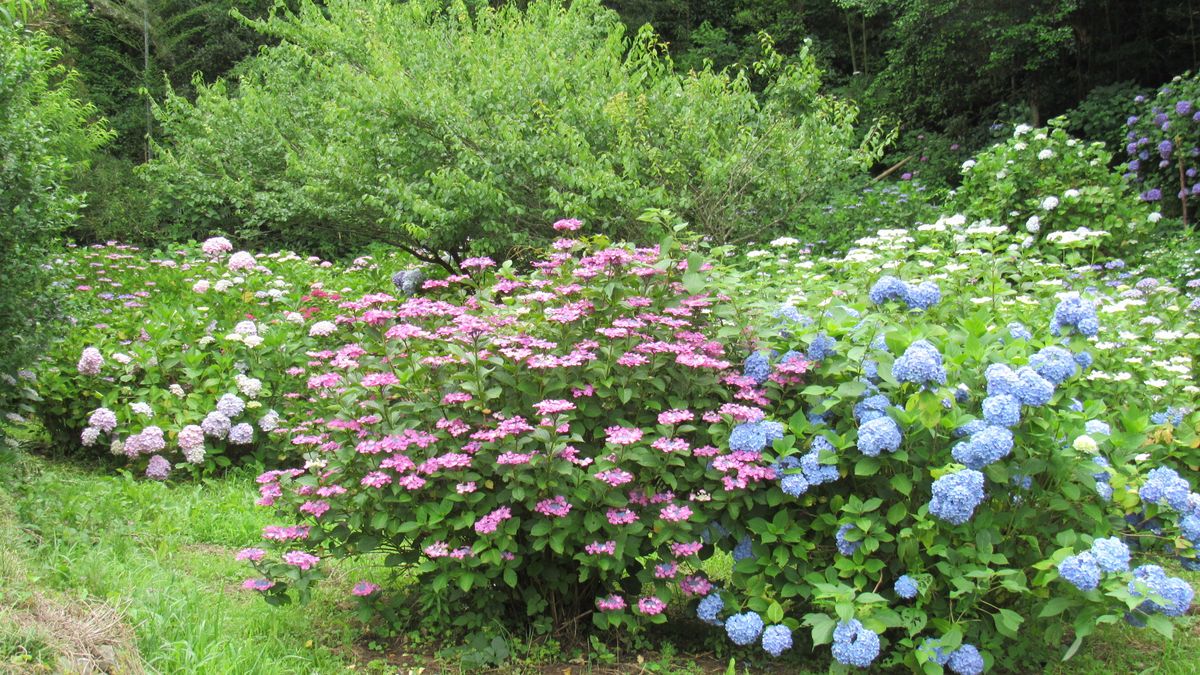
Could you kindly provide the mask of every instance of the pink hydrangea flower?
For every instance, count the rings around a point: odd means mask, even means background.
[[[248,590],[263,591],[268,590],[274,586],[274,582],[264,578],[255,579],[251,578],[244,581],[241,588]]]
[[[256,562],[261,561],[266,554],[266,550],[259,548],[244,548],[235,555],[235,560],[240,561],[247,561]]]
[[[662,613],[666,607],[666,603],[654,595],[639,599],[638,608],[641,613],[648,616],[656,615]]]
[[[674,542],[670,544],[673,555],[679,558],[685,557],[699,553],[703,546],[701,541],[684,543],[682,542]]]
[[[98,349],[94,347],[86,347],[82,352],[79,360],[77,364],[77,369],[80,374],[90,376],[94,376],[99,374],[104,363],[103,357]]]
[[[612,444],[625,446],[633,444],[641,440],[643,433],[641,429],[635,427],[631,428],[616,426],[612,426],[605,429],[607,442]]]
[[[557,231],[574,231],[579,230],[582,224],[579,220],[572,218],[568,219],[562,219],[555,222],[552,227]]]
[[[616,542],[611,540],[603,543],[595,541],[585,546],[585,551],[590,555],[600,555],[602,554],[611,555],[615,554],[616,546]]]
[[[563,496],[560,495],[553,498],[540,501],[535,507],[536,512],[549,517],[565,517],[573,507]]]
[[[283,554],[282,559],[285,564],[295,566],[304,571],[310,569],[320,562],[320,558],[314,555],[301,551],[291,551]]]
[[[533,406],[540,415],[549,415],[568,411],[576,408],[575,404],[569,401],[558,399],[547,399],[534,404]]]
[[[373,583],[365,581],[358,581],[352,589],[351,593],[356,596],[363,597],[369,596],[380,590],[379,586]]]
[[[489,257],[484,256],[482,257],[473,257],[463,260],[459,265],[464,269],[470,269],[475,268],[482,269],[496,266],[496,262]]]
[[[621,596],[615,594],[602,598],[597,598],[597,608],[603,611],[618,611],[626,608],[626,602]]]
[[[362,386],[369,387],[382,387],[396,384],[400,381],[392,372],[371,373],[364,376],[361,381]]]
[[[677,522],[687,520],[692,514],[692,510],[687,505],[679,505],[671,504],[662,508],[660,512],[660,517],[664,520],[670,522]]]
[[[658,423],[665,425],[674,425],[693,420],[695,416],[690,410],[682,409],[673,409],[662,412],[658,416]]]
[[[710,581],[705,577],[698,575],[691,575],[683,578],[680,582],[680,589],[687,595],[706,595],[711,591],[713,587]]]
[[[623,525],[630,524],[637,521],[638,517],[636,513],[629,509],[619,509],[609,508],[606,513],[607,519],[610,524],[617,525]]]
[[[512,517],[511,510],[507,507],[501,507],[479,519],[474,525],[474,528],[478,534],[488,534],[496,531],[498,527],[499,523]]]
[[[678,564],[672,561],[667,563],[662,563],[655,566],[655,577],[661,579],[671,579],[676,576],[678,569]]]

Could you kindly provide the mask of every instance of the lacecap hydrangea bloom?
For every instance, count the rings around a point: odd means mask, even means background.
[[[833,632],[832,655],[840,664],[866,668],[878,657],[880,650],[880,642],[878,634],[866,628],[856,619],[839,622]]]
[[[929,507],[930,514],[953,525],[959,525],[966,522],[972,517],[974,510],[984,499],[984,489],[985,478],[978,470],[965,469],[952,473],[946,474],[934,481],[932,488],[932,497]]]

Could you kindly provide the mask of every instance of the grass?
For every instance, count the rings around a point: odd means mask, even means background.
[[[239,588],[248,568],[232,559],[236,550],[258,539],[262,526],[272,523],[269,511],[252,506],[256,486],[248,474],[195,483],[161,483],[92,471],[0,449],[0,604],[0,672],[58,672],[84,669],[86,664],[116,672],[209,672],[248,673],[416,672],[373,657],[361,644],[365,630],[347,609],[348,592],[354,581],[373,572],[363,563],[341,567],[322,583],[310,604],[272,607]],[[1050,666],[1048,672],[1062,675],[1111,672],[1180,674],[1196,672],[1193,655],[1200,649],[1200,622],[1192,615],[1179,624],[1171,641],[1151,631],[1109,625],[1100,630],[1069,663]],[[500,670],[561,673],[608,672],[685,673],[727,672],[722,662],[713,658],[693,658],[666,642],[652,655],[597,659],[606,653],[602,644],[571,664],[555,649],[533,648],[533,640],[510,635],[515,659]],[[417,658],[410,662],[437,672],[469,670],[471,650],[454,645],[426,645],[425,654],[442,649],[443,659]]]

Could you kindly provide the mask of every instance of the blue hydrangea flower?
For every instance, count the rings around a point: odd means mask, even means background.
[[[868,359],[863,362],[863,370],[865,378],[871,382],[878,380],[878,362],[873,359]]]
[[[784,625],[776,624],[767,627],[763,632],[761,644],[764,650],[775,657],[781,656],[782,652],[792,647],[793,643],[791,630]]]
[[[1090,550],[1097,565],[1105,572],[1124,572],[1129,570],[1131,552],[1128,546],[1117,537],[1095,539]]]
[[[1097,494],[1105,501],[1111,501],[1113,494],[1113,489],[1111,485],[1105,482],[1100,482],[1098,481],[1096,485]]]
[[[881,451],[895,452],[900,446],[902,439],[902,433],[896,422],[889,417],[881,417],[868,421],[860,426],[858,432],[857,446],[860,452],[868,456],[878,456]]]
[[[770,373],[770,362],[769,357],[766,353],[760,352],[755,352],[746,358],[744,365],[744,376],[752,378],[760,385],[768,380]]]
[[[836,465],[820,463],[820,451],[814,439],[813,448],[801,458],[801,465],[805,477],[810,485],[818,485],[836,481],[840,476]],[[831,451],[833,447],[824,439],[818,436],[828,446]]]
[[[904,299],[911,309],[922,310],[926,310],[940,302],[941,296],[940,290],[937,284],[932,281],[924,281],[917,285],[909,285],[907,294]]]
[[[905,282],[893,276],[885,275],[876,282],[869,291],[868,296],[871,301],[876,304],[882,304],[890,300],[902,300],[907,296],[909,291],[908,286]]]
[[[810,346],[808,354],[808,359],[812,361],[820,361],[835,353],[837,341],[823,332],[817,335]]]
[[[697,617],[708,624],[715,625],[723,625],[718,616],[724,608],[724,603],[719,592],[713,591],[699,602],[697,609]]]
[[[948,662],[949,669],[958,675],[982,675],[985,665],[982,656],[976,647],[970,644],[963,644],[950,655]]]
[[[840,664],[866,668],[879,656],[880,646],[879,636],[871,630],[867,629],[856,619],[839,622],[833,633],[832,655]]]
[[[917,340],[911,344],[899,358],[893,363],[892,374],[897,381],[921,384],[946,384],[946,373],[943,363],[942,356],[932,344],[925,340]]]
[[[1183,418],[1184,410],[1180,408],[1169,408],[1164,411],[1152,414],[1150,417],[1152,424],[1161,425],[1169,423],[1173,426],[1179,426]]]
[[[854,416],[861,424],[877,418],[885,416],[886,411],[891,404],[887,397],[881,394],[877,394],[868,397],[855,404],[854,411]]]
[[[738,561],[749,558],[753,555],[752,550],[753,544],[749,536],[744,536],[737,544],[734,549],[732,554],[735,561]]]
[[[1030,367],[1024,366],[1015,371],[1020,384],[1015,394],[1023,404],[1036,407],[1047,404],[1054,395],[1055,387],[1051,382],[1043,377]]]
[[[1059,563],[1058,570],[1061,577],[1082,591],[1090,591],[1098,587],[1101,576],[1101,569],[1091,551],[1069,556]]]
[[[894,585],[894,591],[900,598],[908,600],[916,598],[919,593],[919,588],[917,583],[913,578],[906,574],[898,578]]]
[[[759,423],[743,423],[734,427],[729,437],[729,448],[734,451],[753,452],[760,452],[767,446],[767,437],[763,426]]]
[[[1022,387],[1020,380],[1010,367],[1004,364],[995,363],[988,366],[985,373],[987,395],[1007,394],[1016,396]]]
[[[1033,338],[1032,334],[1026,326],[1019,322],[1010,322],[1007,327],[1010,334],[1013,339],[1031,341]]]
[[[1190,513],[1182,518],[1179,523],[1182,536],[1194,545],[1200,543],[1200,515],[1194,513]]]
[[[1168,467],[1160,467],[1150,471],[1147,475],[1147,479],[1139,491],[1139,495],[1143,501],[1158,504],[1166,503],[1171,508],[1177,511],[1183,511],[1187,509],[1188,496],[1190,492],[1190,487],[1187,481],[1179,476],[1178,473]]]
[[[964,384],[960,384],[955,388],[954,395],[955,400],[960,403],[965,403],[969,400],[970,394],[970,389]]]
[[[959,525],[968,521],[972,516],[975,509],[984,499],[984,487],[985,479],[982,473],[972,469],[965,469],[952,473],[946,474],[934,481],[932,488],[932,496],[929,506],[930,514],[952,525]]]
[[[917,649],[918,652],[926,653],[928,656],[928,660],[942,666],[946,666],[950,657],[950,653],[948,652],[934,640],[927,638],[920,643]]]
[[[740,646],[745,646],[757,641],[764,628],[764,622],[757,613],[750,611],[733,615],[726,619],[725,624],[726,633],[733,642]]]
[[[1190,585],[1183,579],[1168,576],[1159,565],[1143,565],[1133,570],[1134,580],[1128,583],[1128,592],[1135,597],[1141,597],[1142,593],[1137,588],[1139,582],[1143,583],[1154,594],[1161,597],[1167,604],[1162,605],[1152,600],[1145,600],[1137,609],[1148,614],[1159,612],[1168,616],[1183,616],[1190,606],[1194,596],[1194,592]]]
[[[1019,399],[1009,394],[999,394],[985,398],[982,405],[984,418],[989,424],[1004,427],[1012,427],[1019,424],[1021,404]]]
[[[782,423],[774,421],[761,421],[758,424],[768,445],[784,437],[784,427]]]
[[[973,420],[957,428],[953,432],[956,437],[970,436],[981,431],[989,425],[983,420]]]
[[[780,481],[781,490],[786,494],[793,497],[798,497],[803,495],[808,491],[810,484],[804,474],[800,473],[785,474]]]
[[[802,316],[796,308],[790,305],[782,305],[771,314],[775,318],[781,319],[781,323],[785,322],[798,323],[802,322]]]
[[[1072,400],[1069,406],[1069,409],[1075,412],[1082,413],[1084,409],[1082,402],[1078,399],[1072,399]]]
[[[1089,435],[1111,435],[1111,429],[1108,423],[1098,420],[1090,420],[1085,423],[1085,432]]]
[[[842,555],[851,556],[858,550],[862,543],[861,541],[848,541],[844,536],[856,527],[852,524],[847,523],[840,526],[835,536],[837,548]]]
[[[1071,327],[1084,336],[1089,337],[1096,335],[1099,329],[1099,325],[1094,304],[1080,297],[1078,293],[1072,292],[1064,297],[1056,308],[1050,326],[1052,334],[1059,335]]]
[[[1074,354],[1074,359],[1081,369],[1086,370],[1092,366],[1094,360],[1091,354],[1085,350]]]
[[[889,352],[884,335],[880,334],[875,336],[869,346],[875,350]]]
[[[966,441],[958,444],[952,450],[952,455],[955,460],[971,469],[981,469],[1009,455],[1013,447],[1013,433],[1006,428],[998,426],[986,426]]]
[[[1059,385],[1076,374],[1078,366],[1069,350],[1055,345],[1051,345],[1044,348],[1029,358],[1029,366],[1034,369],[1037,373],[1055,385]]]

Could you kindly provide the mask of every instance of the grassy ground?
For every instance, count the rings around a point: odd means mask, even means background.
[[[369,651],[361,638],[363,629],[346,610],[347,593],[354,580],[372,572],[368,569],[340,570],[324,583],[309,606],[271,607],[238,587],[248,568],[233,560],[233,552],[257,539],[270,514],[251,505],[255,490],[250,476],[234,476],[198,484],[164,484],[83,470],[0,449],[0,653],[0,672],[60,672],[95,668],[113,672],[213,673],[420,672],[419,665],[395,665]],[[1200,623],[1192,616],[1178,627],[1174,640],[1123,626],[1102,629],[1071,662],[1052,668],[1051,673],[1197,673],[1194,656],[1200,646]],[[606,655],[602,647],[571,664],[552,649],[532,650],[520,635],[512,639],[526,670],[561,673],[606,672],[692,673],[727,672],[723,659],[682,657],[667,643],[646,658]],[[407,659],[435,672],[460,668],[453,655],[436,661]]]

